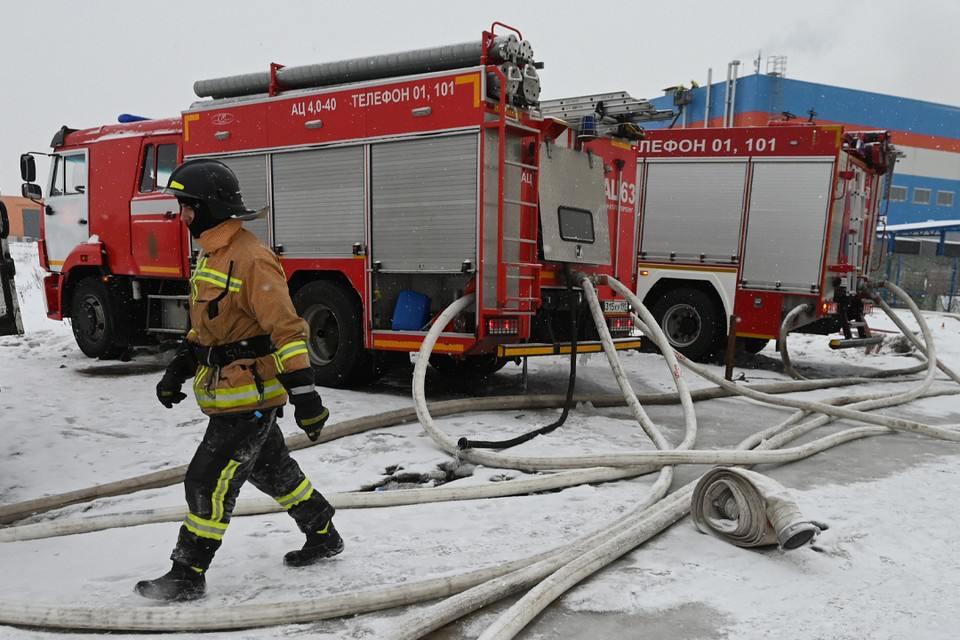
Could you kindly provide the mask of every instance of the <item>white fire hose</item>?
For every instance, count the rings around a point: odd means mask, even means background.
[[[641,474],[644,470],[609,468],[605,470],[575,470],[462,488],[439,487],[378,492],[348,492],[327,495],[337,509],[386,507],[421,503],[511,496],[626,478]],[[45,538],[163,522],[181,522],[186,514],[186,508],[182,505],[92,516],[66,517],[0,528],[0,543]],[[0,507],[0,522],[11,521],[103,497],[125,495],[146,489],[172,485],[182,481],[185,466],[181,466],[88,488]],[[565,394],[535,396],[501,396],[436,402],[428,404],[432,415],[448,415],[469,411],[558,408],[565,403]],[[372,429],[395,426],[416,419],[416,411],[412,407],[349,420],[326,427],[317,444],[298,434],[287,437],[286,442],[292,451]],[[865,380],[848,378],[836,381],[818,380],[747,385],[755,390],[776,394],[862,384]],[[239,500],[233,516],[257,515],[283,512],[282,508],[270,499],[255,498]],[[598,408],[626,405],[623,395],[607,394],[575,395],[575,401],[589,403]],[[643,404],[672,404],[680,402],[678,393],[658,393],[637,396]],[[693,400],[706,400],[733,396],[737,394],[717,387],[690,391]]]
[[[808,379],[797,371],[792,363],[788,347],[788,334],[795,329],[800,316],[812,313],[812,305],[804,304],[793,308],[784,318],[781,324],[778,343],[780,356],[786,373],[796,380]],[[923,344],[875,291],[869,290],[868,294],[876,305],[880,307],[924,358],[928,355]],[[926,364],[920,364],[913,367],[890,371],[882,371],[870,373],[860,373],[861,376],[874,378],[902,376],[917,373],[926,369]],[[937,367],[951,379],[960,385],[960,376],[938,360]],[[882,282],[877,286],[882,286],[897,287],[891,283]]]
[[[641,514],[636,522],[625,530],[621,527],[612,527],[604,542],[597,542],[593,550],[583,554],[534,588],[509,609],[480,637],[484,640],[512,638],[553,600],[582,579],[651,537],[683,516],[693,489],[691,484]],[[433,606],[422,614],[411,628],[396,636],[398,640],[417,638],[457,618],[516,590],[517,584],[508,585],[508,576],[498,580],[494,587],[482,585]],[[648,335],[658,344],[667,344],[656,323],[639,299],[620,283],[608,278],[608,284],[627,299],[644,318]],[[607,354],[617,358],[608,333],[590,284],[586,279],[582,284],[596,321],[599,312],[600,321],[596,325]],[[848,430],[820,440],[824,448],[838,444],[844,440],[887,433],[887,429],[868,427]],[[913,392],[893,397],[872,398],[853,406],[864,409],[899,401]],[[673,461],[676,457],[702,452],[660,453],[659,458],[664,461]],[[933,379],[929,374],[914,393],[922,396]],[[793,429],[795,438],[813,427],[802,425]],[[798,419],[795,415],[781,426],[788,427]],[[769,430],[763,435],[768,438],[776,434],[776,430]],[[827,403],[811,403],[820,407],[829,407]],[[765,440],[760,447],[771,444],[773,440]],[[800,407],[804,414],[811,407]],[[692,364],[680,356],[683,364]],[[670,352],[669,344],[661,351]],[[611,361],[615,373],[619,368]],[[747,452],[756,457],[760,452]],[[711,381],[727,381],[717,377]],[[923,317],[915,310],[921,323]],[[931,339],[927,329],[924,336]],[[698,373],[705,368],[696,367]],[[757,395],[754,399],[767,399]]]
[[[691,484],[654,504],[670,472],[664,471],[648,497],[640,502],[634,512],[606,529],[588,533],[571,545],[528,558],[462,574],[308,600],[211,608],[183,607],[112,609],[0,603],[0,623],[71,629],[190,631],[246,628],[303,622],[353,614],[443,597],[475,588],[488,590],[487,598],[500,599],[486,586],[494,579],[509,583],[511,575],[524,574],[526,586],[539,583],[537,600],[550,602],[582,575],[588,575],[684,516],[695,488]],[[756,446],[764,451],[642,451],[612,456],[532,457],[457,450],[455,441],[437,428],[428,412],[423,391],[426,361],[440,333],[449,321],[470,304],[470,299],[460,299],[442,313],[425,339],[414,377],[414,399],[424,428],[449,454],[490,466],[517,464],[519,468],[575,468],[583,471],[586,477],[596,471],[589,467],[617,465],[634,474],[672,464],[755,464],[761,462],[786,462],[858,437],[890,433],[893,428],[951,440],[960,439],[957,430],[865,413],[870,409],[891,406],[929,395],[953,392],[930,389],[936,369],[936,354],[929,330],[915,306],[910,306],[921,327],[928,357],[927,374],[917,387],[900,394],[836,399],[822,403],[777,397],[729,383],[725,389],[765,403],[798,409],[787,420],[745,440],[741,447]],[[765,450],[781,445],[839,416],[879,426],[851,428],[802,446],[778,451]],[[703,368],[677,356],[677,362],[700,374]],[[642,317],[646,311],[634,295],[631,302]],[[689,419],[686,440],[693,438]],[[780,458],[764,457],[768,454],[788,454]],[[634,415],[641,415],[628,397]],[[656,324],[644,316],[648,329]],[[616,289],[621,284],[611,280],[609,284]],[[645,431],[653,425],[640,423]],[[486,634],[482,637],[513,637]],[[611,473],[610,468],[595,470]]]

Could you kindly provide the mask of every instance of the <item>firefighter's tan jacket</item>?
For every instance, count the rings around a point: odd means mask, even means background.
[[[209,366],[201,361],[194,380],[194,391],[200,408],[208,415],[242,412],[281,406],[287,401],[286,391],[277,377],[277,373],[295,371],[310,366],[307,347],[308,331],[306,323],[297,315],[290,298],[286,278],[277,257],[237,220],[228,220],[202,233],[198,241],[202,251],[190,280],[190,314],[192,327],[187,337],[189,342],[205,347],[234,343],[260,335],[269,335],[276,350],[272,354],[252,359],[239,359],[221,367]],[[218,310],[211,318],[210,305]]]

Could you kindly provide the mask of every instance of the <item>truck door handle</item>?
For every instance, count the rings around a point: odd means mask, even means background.
[[[166,219],[173,219],[177,216],[176,215],[173,211],[168,211],[164,212],[163,217]]]
[[[84,225],[88,224],[88,223],[87,219],[82,219],[82,218],[78,220],[78,222],[79,224]]]

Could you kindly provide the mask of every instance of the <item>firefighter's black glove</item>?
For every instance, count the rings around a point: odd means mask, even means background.
[[[329,417],[329,410],[323,406],[321,398],[314,387],[314,374],[312,368],[307,368],[278,374],[279,379],[285,388],[289,396],[290,403],[294,405],[294,417],[298,426],[307,434],[311,441],[316,441],[319,437],[323,427]]]
[[[182,383],[169,374],[165,374],[156,387],[156,392],[158,400],[168,409],[172,408],[173,404],[179,403],[187,397],[181,390]]]
[[[305,394],[301,396],[291,396],[291,401],[294,405],[294,416],[298,425],[306,434],[312,442],[317,442],[322,430],[329,417],[329,410],[324,406],[318,393],[314,391],[310,394]]]
[[[163,377],[156,387],[157,399],[168,409],[186,398],[186,394],[181,392],[182,384],[188,379],[194,376],[197,368],[197,361],[188,342],[184,340],[179,346],[173,358],[167,367]]]

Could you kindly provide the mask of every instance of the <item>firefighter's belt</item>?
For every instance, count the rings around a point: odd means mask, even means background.
[[[270,355],[276,350],[269,335],[259,335],[236,342],[208,347],[196,345],[192,345],[193,352],[200,364],[213,367],[220,367],[225,366],[239,359],[254,359]]]

